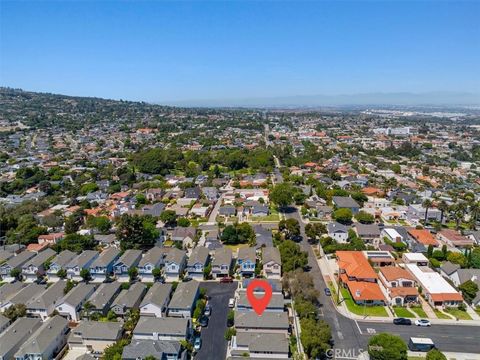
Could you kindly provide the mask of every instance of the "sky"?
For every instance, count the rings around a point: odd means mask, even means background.
[[[373,93],[412,92],[417,93],[437,91],[480,93],[480,1],[465,2],[455,1],[304,1],[154,1],[16,1],[0,0],[0,85],[35,91],[167,103],[203,99],[227,99]]]

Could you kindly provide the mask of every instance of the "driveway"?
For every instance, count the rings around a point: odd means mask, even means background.
[[[202,345],[200,351],[196,354],[195,359],[200,360],[225,360],[227,349],[227,342],[224,337],[225,332],[227,328],[228,300],[233,297],[237,286],[236,282],[232,283],[204,282],[199,285],[207,290],[207,294],[210,298],[209,303],[212,307],[212,313],[210,317],[208,327],[202,329],[201,333]]]

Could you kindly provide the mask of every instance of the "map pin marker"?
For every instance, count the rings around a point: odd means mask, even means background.
[[[251,281],[247,287],[247,298],[252,307],[257,314],[261,316],[264,311],[267,307],[271,299],[272,295],[272,287],[267,281],[255,279],[255,280]],[[259,297],[255,296],[254,291],[259,288],[264,291],[263,297]]]

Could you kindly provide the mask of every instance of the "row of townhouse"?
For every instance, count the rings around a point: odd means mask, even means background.
[[[251,358],[258,358],[289,359],[289,338],[291,331],[291,324],[289,312],[285,305],[285,301],[281,281],[280,279],[267,279],[272,288],[272,297],[264,312],[261,317],[256,314],[248,301],[246,294],[246,289],[250,283],[251,279],[245,279],[240,285],[235,294],[236,302],[234,313],[234,321],[236,333],[232,338],[229,344],[229,353],[232,359],[242,358],[246,354]],[[260,297],[264,295],[263,289],[254,289],[254,295]]]
[[[282,266],[280,254],[278,248],[272,247],[262,247],[260,250],[260,258],[262,261],[262,275],[269,279],[277,279],[281,278],[282,272]],[[257,250],[253,247],[245,247],[239,249],[237,258],[238,270],[239,274],[245,277],[251,277],[255,275],[255,271],[257,264]]]

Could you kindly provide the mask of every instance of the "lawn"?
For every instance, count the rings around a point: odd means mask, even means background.
[[[439,319],[447,319],[451,320],[452,318],[449,316],[436,309],[434,309],[435,314],[436,314]]]
[[[349,311],[357,315],[373,316],[380,317],[387,317],[388,315],[384,307],[382,306],[369,306],[357,305],[353,300],[348,290],[342,287],[341,291],[344,301]]]
[[[478,315],[480,315],[480,307],[476,307],[475,310]]]
[[[167,247],[172,247],[174,244],[175,243],[171,240],[168,240],[164,241],[164,246]]]
[[[249,244],[239,244],[235,245],[225,245],[225,247],[227,247],[231,249],[233,253],[237,252],[240,248],[249,247]]]
[[[254,222],[257,221],[279,221],[279,217],[278,214],[269,214],[271,215],[263,216],[252,216],[250,220]]]
[[[423,308],[419,306],[417,307],[411,307],[410,310],[411,310],[417,314],[420,318],[428,318],[427,314],[426,313],[423,309]]]
[[[465,311],[460,310],[455,308],[453,308],[444,310],[446,312],[461,320],[472,320],[471,316]]]
[[[407,309],[408,308],[398,306],[394,306],[393,309],[396,315],[396,316],[406,318],[414,318],[415,316],[412,312]]]

